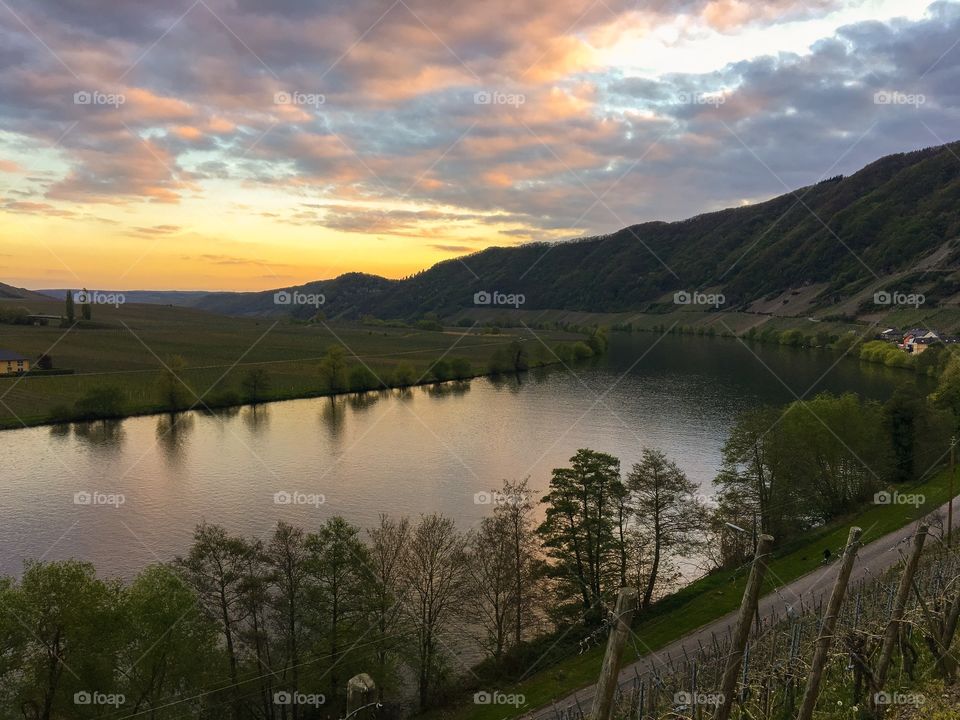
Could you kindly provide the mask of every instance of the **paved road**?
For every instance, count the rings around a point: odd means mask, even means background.
[[[788,605],[799,613],[802,599],[804,608],[808,609],[821,599],[825,602],[839,569],[839,562],[835,561],[829,565],[814,570],[781,587],[775,592],[760,598],[759,609],[760,621],[767,622],[773,619],[783,619]],[[713,633],[718,637],[726,635],[728,628],[733,629],[737,613],[732,612],[655,651],[650,653],[627,665],[620,671],[620,683],[630,682],[638,675],[645,679],[653,666],[662,667],[668,655],[673,658],[682,657],[685,649],[690,656],[697,652],[701,643],[706,647],[710,645]],[[916,526],[916,522],[861,547],[849,582],[853,583],[870,575],[879,575],[899,561],[898,546],[908,541]],[[589,712],[596,686],[590,685],[555,701],[558,707],[564,708],[574,703],[574,696],[584,712]],[[546,705],[531,711],[524,716],[527,720],[549,720],[556,717],[553,705]],[[949,502],[925,516],[929,519],[939,515],[945,519]],[[955,499],[954,512],[960,511],[960,503]]]

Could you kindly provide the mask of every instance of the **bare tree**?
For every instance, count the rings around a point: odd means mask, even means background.
[[[402,601],[407,592],[408,577],[405,571],[411,536],[409,521],[406,517],[396,521],[381,513],[378,527],[368,531],[369,539],[368,545],[369,569],[372,575],[372,588],[368,594],[373,621],[376,627],[375,654],[379,675],[376,679],[378,695],[382,700],[385,687],[392,678],[391,661],[394,655],[393,650],[398,645],[395,636],[402,627],[404,617]]]
[[[537,588],[538,568],[541,562],[539,543],[536,534],[533,516],[534,506],[532,493],[528,487],[529,477],[518,482],[504,481],[502,493],[506,501],[497,506],[494,512],[495,516],[503,519],[508,536],[512,555],[514,591],[511,597],[514,637],[514,643],[519,645],[522,641],[524,630],[532,624],[533,618],[531,609]]]
[[[443,669],[442,634],[457,617],[465,597],[468,585],[465,539],[456,529],[453,521],[437,514],[423,516],[413,532],[404,568],[405,582],[408,586],[409,608],[412,624],[417,637],[416,658],[420,707],[426,708],[432,691]]]
[[[517,590],[515,579],[515,561],[507,518],[500,513],[482,519],[479,530],[470,537],[469,569],[470,581],[469,606],[475,616],[481,636],[480,642],[494,658],[499,659],[505,650],[512,627],[512,613],[515,609],[515,597]]]

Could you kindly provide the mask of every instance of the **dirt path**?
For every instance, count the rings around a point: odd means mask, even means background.
[[[838,561],[814,570],[782,586],[776,591],[761,598],[759,609],[760,622],[769,622],[772,618],[782,619],[787,612],[800,612],[802,599],[804,609],[808,609],[829,593],[839,568]],[[708,646],[712,641],[712,635],[725,635],[735,622],[737,612],[732,612],[623,667],[619,676],[621,684],[631,681],[638,675],[643,678],[650,674],[651,667],[665,667],[666,657],[683,657],[684,650],[693,656],[701,645]],[[851,577],[851,584],[870,575],[878,576],[899,561],[898,546],[908,541],[917,523],[911,523],[860,548]],[[562,709],[576,702],[587,713],[592,703],[595,686],[589,685],[554,701]],[[534,709],[523,717],[529,720],[548,720],[556,717],[553,704]],[[945,503],[925,517],[930,518],[939,515],[945,518],[949,503]],[[960,504],[955,499],[954,512],[960,510]],[[639,646],[643,637],[633,637]]]

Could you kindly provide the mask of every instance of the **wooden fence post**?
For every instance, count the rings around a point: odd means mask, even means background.
[[[797,720],[810,720],[817,702],[823,673],[834,636],[836,625],[856,556],[862,531],[860,527],[851,527],[840,568],[831,593],[826,613],[817,642],[811,667]]]
[[[719,702],[714,715],[714,720],[728,720],[731,709],[737,680],[752,621],[757,609],[760,590],[767,568],[768,559],[774,540],[771,535],[761,535],[758,540],[749,577],[743,596],[736,627],[721,684]]]
[[[620,667],[621,657],[630,629],[630,625],[637,606],[638,594],[637,589],[624,587],[620,589],[618,594],[610,633],[599,679],[595,691],[591,713],[591,720],[609,720]]]
[[[898,587],[891,613],[891,618],[885,630],[881,651],[873,678],[873,693],[883,691],[893,652],[900,634],[900,628],[906,604],[912,585],[913,578],[918,567],[928,529],[927,524],[921,523],[917,528],[913,537],[912,549],[905,566]],[[873,694],[870,700],[871,707],[875,705]]]

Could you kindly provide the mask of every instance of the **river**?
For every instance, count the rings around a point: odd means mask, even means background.
[[[465,530],[491,511],[475,495],[499,486],[502,479],[528,477],[537,491],[547,488],[551,469],[563,464],[583,446],[617,455],[627,470],[646,446],[659,447],[708,493],[733,419],[738,412],[761,403],[781,403],[820,392],[850,390],[881,401],[900,383],[928,385],[909,372],[868,365],[832,352],[743,343],[735,339],[615,334],[608,356],[573,370],[553,368],[512,377],[347,397],[294,400],[216,414],[190,412],[174,421],[166,415],[0,432],[0,461],[5,489],[0,494],[0,573],[20,575],[23,560],[76,558],[94,562],[101,574],[129,578],[144,566],[186,552],[194,526],[204,519],[243,534],[266,536],[279,518],[311,528],[336,513],[366,528],[382,513],[415,515],[437,511],[453,518]]]

